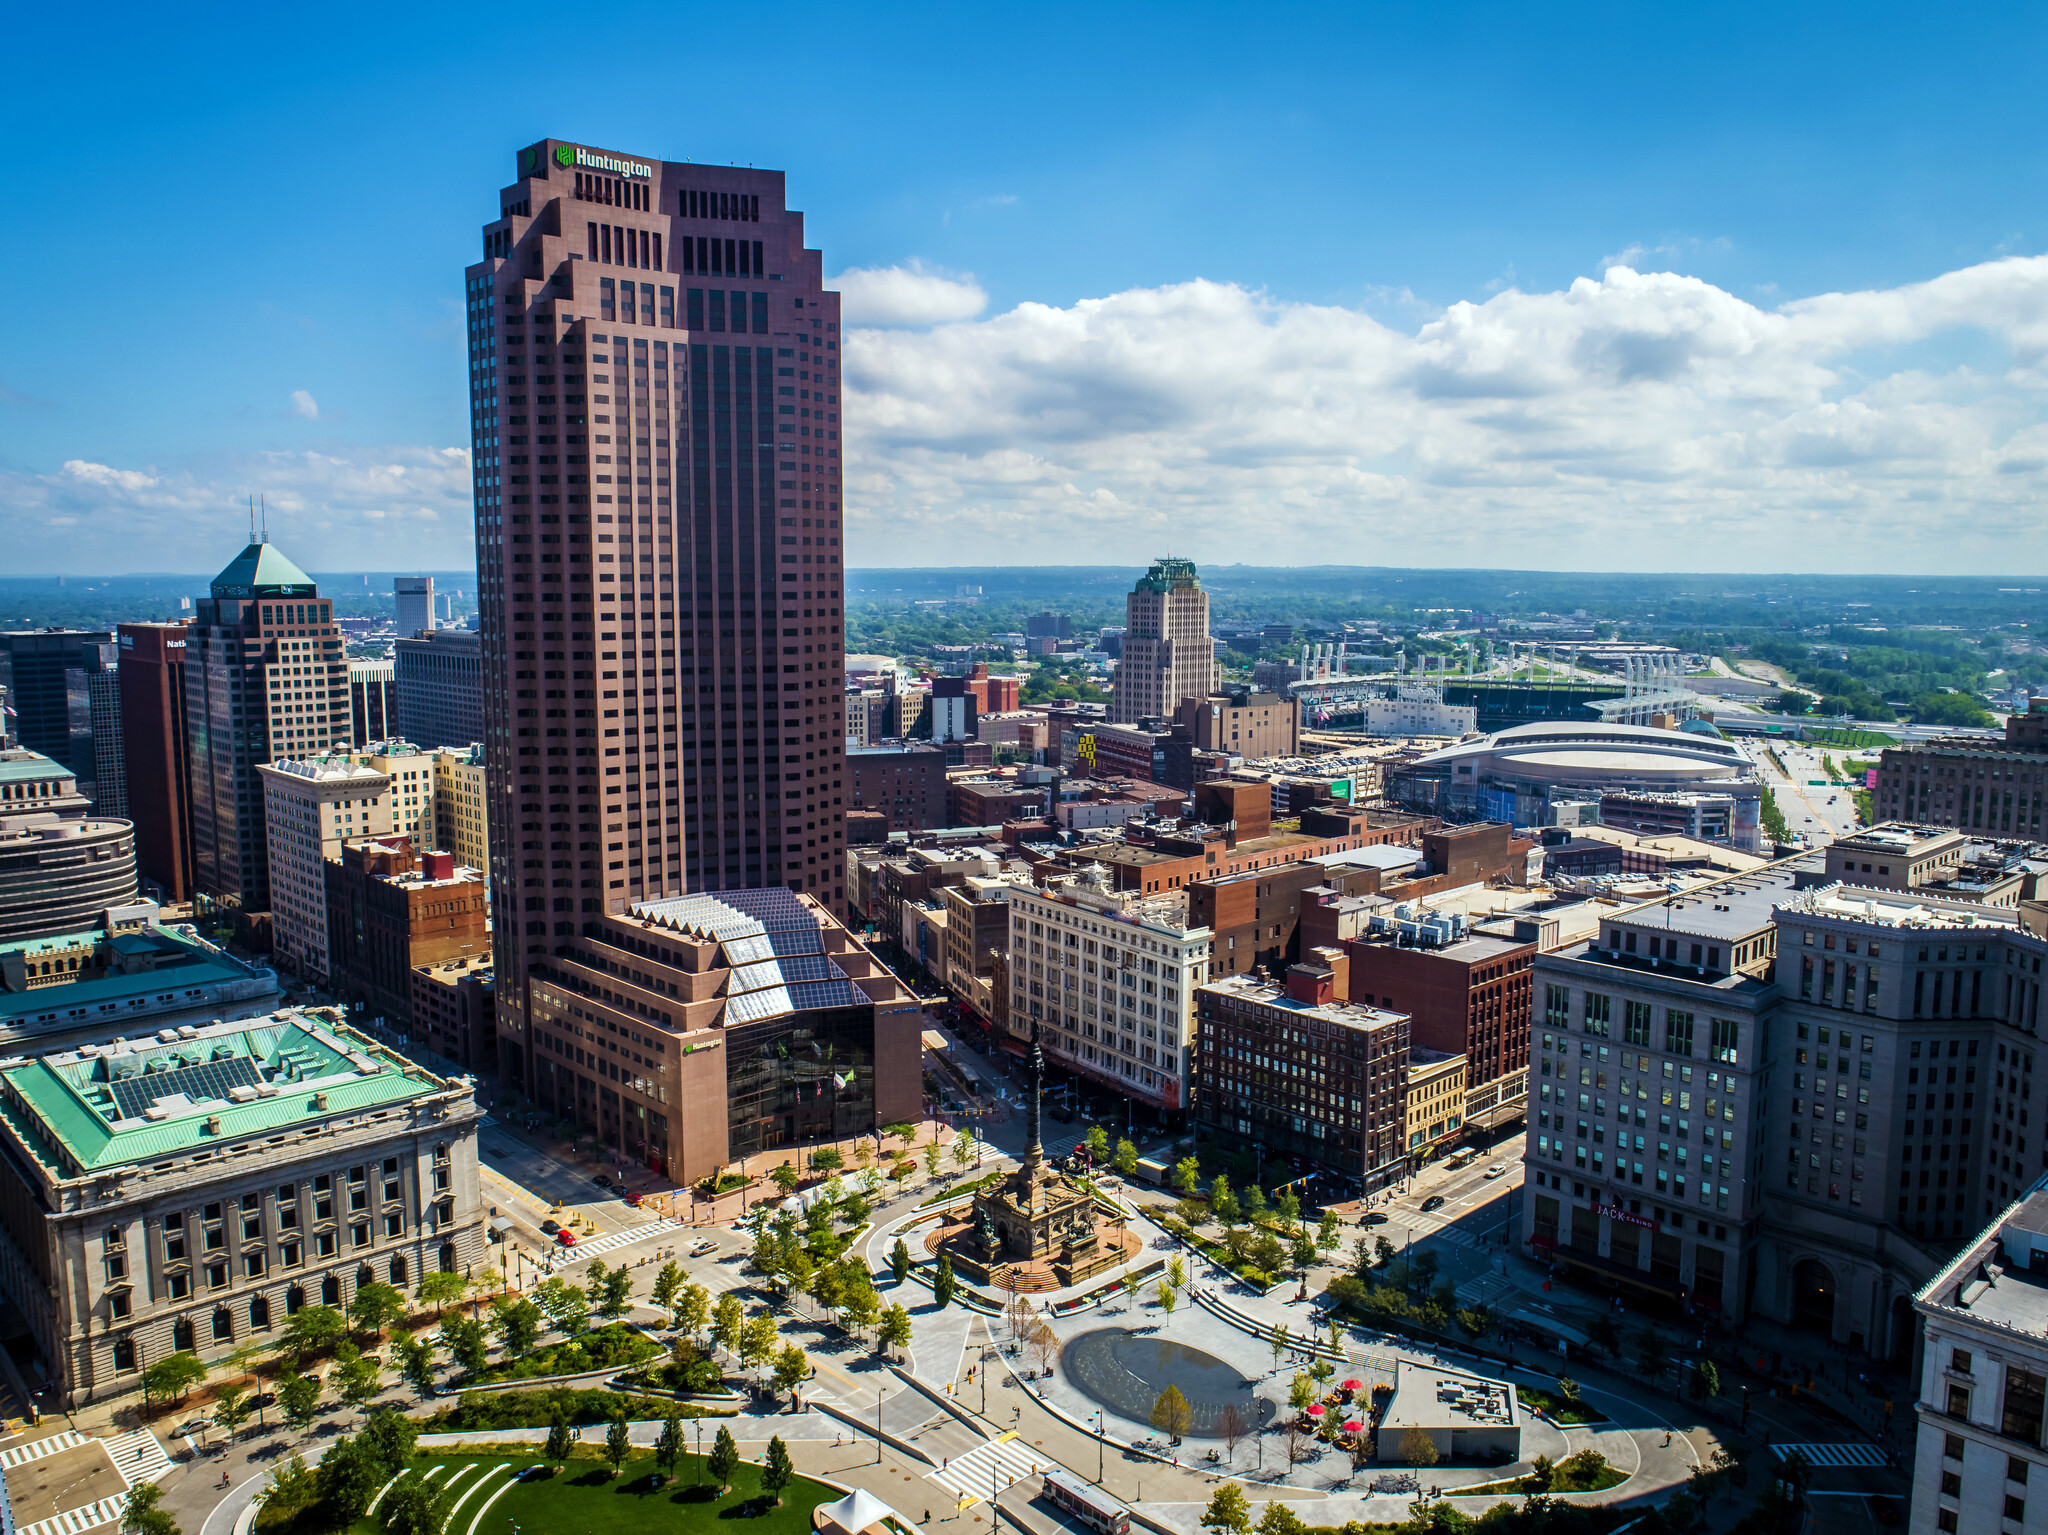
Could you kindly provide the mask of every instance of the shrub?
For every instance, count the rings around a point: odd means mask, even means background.
[[[597,1389],[558,1388],[547,1390],[490,1392],[466,1391],[455,1406],[426,1419],[421,1427],[430,1432],[468,1432],[501,1429],[548,1427],[558,1411],[567,1423],[576,1425],[609,1422],[619,1407],[635,1420],[663,1419],[672,1411],[686,1418],[726,1415],[714,1409]]]

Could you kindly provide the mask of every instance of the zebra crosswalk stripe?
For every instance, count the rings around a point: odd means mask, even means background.
[[[648,1239],[672,1228],[671,1222],[654,1222],[580,1241],[574,1247],[559,1249],[562,1259],[567,1262],[575,1262],[585,1258],[597,1256]]]
[[[1774,1444],[1773,1451],[1781,1461],[1796,1450],[1814,1467],[1882,1467],[1888,1463],[1883,1450],[1866,1443],[1839,1442],[1831,1443]]]
[[[985,1443],[954,1459],[941,1469],[927,1473],[929,1479],[938,1481],[966,1503],[986,1499],[1015,1483],[1043,1473],[1055,1463],[1049,1455],[1029,1450],[1010,1437]]]
[[[67,1430],[33,1442],[0,1450],[0,1469],[6,1469],[67,1450],[85,1442],[87,1436],[73,1431]]]
[[[111,1496],[79,1509],[65,1511],[29,1525],[18,1527],[17,1535],[81,1535],[84,1531],[114,1522],[122,1516],[126,1498]]]
[[[131,1487],[142,1481],[154,1481],[170,1469],[171,1461],[167,1451],[154,1433],[147,1429],[139,1429],[105,1441],[108,1455],[127,1484]]]

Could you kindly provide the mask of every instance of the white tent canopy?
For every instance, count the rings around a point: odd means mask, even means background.
[[[879,1523],[886,1518],[895,1518],[901,1523],[901,1517],[888,1505],[865,1489],[857,1489],[839,1501],[820,1506],[817,1511],[821,1524],[829,1524],[852,1535]]]

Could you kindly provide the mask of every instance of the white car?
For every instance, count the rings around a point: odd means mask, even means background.
[[[1505,1175],[1508,1170],[1507,1165],[1500,1163],[1496,1163],[1487,1167],[1483,1176],[1487,1179],[1494,1179]]]

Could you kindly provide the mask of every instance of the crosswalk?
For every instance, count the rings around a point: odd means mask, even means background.
[[[965,1503],[988,1499],[1013,1484],[1042,1474],[1055,1463],[1048,1455],[1028,1449],[1011,1434],[982,1444],[964,1455],[951,1459],[945,1466],[926,1475],[950,1490]]]
[[[81,1535],[85,1531],[113,1523],[122,1517],[126,1494],[119,1496],[109,1496],[77,1509],[65,1511],[34,1523],[17,1527],[15,1535]]]
[[[557,1248],[557,1255],[562,1261],[572,1263],[595,1257],[647,1240],[676,1228],[674,1222],[658,1221],[579,1240],[573,1248]]]
[[[1868,1443],[1839,1442],[1823,1443],[1778,1444],[1771,1447],[1781,1462],[1796,1450],[1808,1463],[1816,1467],[1882,1467],[1888,1463],[1884,1450]]]
[[[139,1429],[105,1441],[106,1450],[115,1467],[130,1486],[145,1481],[154,1481],[169,1470],[172,1463],[168,1452],[153,1432],[147,1429]]]
[[[56,1454],[86,1442],[87,1436],[70,1430],[66,1430],[41,1439],[0,1450],[0,1471]]]

